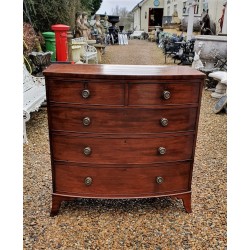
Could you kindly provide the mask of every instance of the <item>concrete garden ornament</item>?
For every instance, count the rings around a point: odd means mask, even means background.
[[[200,61],[200,56],[201,50],[199,50],[198,53],[196,51],[195,54],[194,59],[192,64],[192,68],[194,68],[198,70],[202,68],[204,68],[204,66],[201,60]]]

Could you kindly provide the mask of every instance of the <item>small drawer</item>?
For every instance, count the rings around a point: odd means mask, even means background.
[[[187,135],[169,136],[154,138],[103,138],[84,136],[74,136],[52,135],[53,155],[54,160],[60,161],[84,163],[114,164],[133,163],[138,164],[161,163],[169,161],[175,161],[188,160],[192,159],[194,136],[193,134],[185,134]]]
[[[92,105],[124,105],[124,84],[113,81],[94,81],[74,80],[76,81],[71,80],[65,81],[67,80],[61,80],[49,79],[46,83],[48,89],[49,97],[50,102],[65,103],[77,104]]]
[[[137,83],[129,84],[129,105],[162,105],[185,104],[191,104],[198,103],[199,97],[200,84],[196,82],[172,82],[166,83]]]
[[[66,164],[67,165],[55,164],[55,192],[80,196],[98,198],[96,197],[110,198],[114,197],[118,198],[129,197],[136,197],[134,198],[156,196],[186,191],[190,190],[190,183],[191,167],[190,162],[183,162],[181,163],[170,163],[162,165],[158,164],[150,166],[143,166],[133,165],[129,167],[124,166],[118,167],[109,165],[104,168],[97,165],[92,167],[86,166],[81,166]]]
[[[169,108],[163,109],[97,109],[72,108],[70,107],[50,106],[51,126],[51,130],[84,133],[102,133],[106,134],[111,133],[131,133],[136,134],[159,133],[163,133],[183,131],[195,131],[197,108],[177,108],[173,109]]]

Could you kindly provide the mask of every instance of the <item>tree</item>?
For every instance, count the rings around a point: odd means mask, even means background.
[[[60,23],[62,24],[69,25],[73,29],[74,24],[75,20],[75,15],[76,11],[84,11],[92,15],[99,9],[102,2],[102,0],[23,0],[23,18],[24,22],[30,23],[36,31],[40,31],[42,32],[51,30],[51,25]]]
[[[133,15],[132,13],[128,11],[126,7],[121,8],[118,6],[117,6],[113,9],[112,10],[112,15],[115,15],[120,17],[120,20],[118,24],[116,25],[120,26],[124,26],[125,31],[126,30],[130,30],[131,29],[131,25],[133,22]]]
[[[102,1],[103,0],[81,0],[82,6],[85,6],[87,10],[88,10],[90,15],[94,15],[99,9],[101,5]]]

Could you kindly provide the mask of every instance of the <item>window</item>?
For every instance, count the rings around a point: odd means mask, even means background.
[[[195,7],[194,8],[194,14],[198,14],[199,12],[199,0],[195,1],[197,2]]]
[[[208,0],[203,0],[203,11],[207,11],[208,9]]]

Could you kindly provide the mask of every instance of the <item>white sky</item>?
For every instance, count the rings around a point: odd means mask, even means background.
[[[112,13],[112,9],[115,9],[116,6],[119,6],[119,8],[124,8],[125,6],[127,10],[130,11],[140,2],[142,1],[140,0],[103,0],[103,1],[100,8],[97,12],[99,14],[104,14],[106,10],[106,13],[109,15],[113,14]]]

